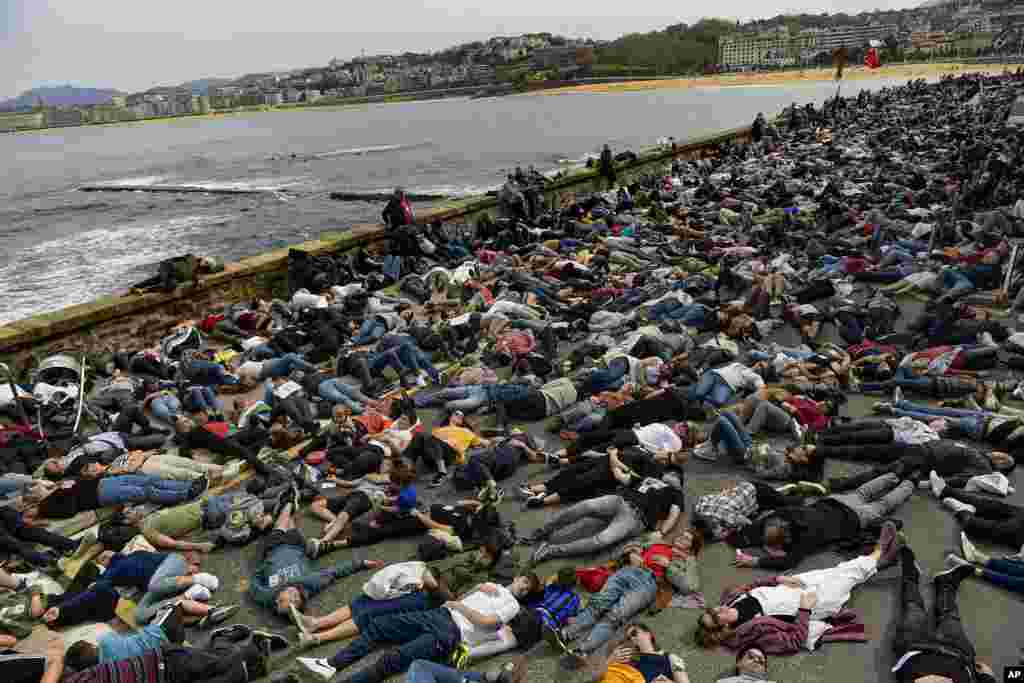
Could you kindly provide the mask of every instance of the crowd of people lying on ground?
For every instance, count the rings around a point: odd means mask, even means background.
[[[771,680],[769,660],[837,641],[867,641],[866,627],[846,605],[854,589],[888,566],[900,565],[897,681],[994,681],[959,620],[956,589],[969,576],[1024,593],[1024,509],[1005,503],[1024,442],[1023,392],[1001,370],[1024,368],[1024,337],[998,315],[1024,306],[1011,238],[1024,228],[1024,135],[1005,124],[1021,85],[1020,74],[920,82],[788,110],[771,123],[758,116],[749,143],[730,143],[620,187],[611,151],[598,165],[611,188],[542,212],[530,202],[502,202],[505,217],[480,219],[472,236],[439,224],[420,226],[400,191],[384,211],[390,241],[381,261],[362,249],[353,258],[292,254],[288,299],[227,304],[181,326],[152,346],[88,354],[84,369],[69,355],[43,360],[31,378],[2,386],[0,549],[35,573],[0,572],[0,641],[12,680],[77,683],[256,680],[276,668],[270,658],[338,641],[332,657],[298,657],[298,666],[324,679],[374,683],[407,670],[408,681],[522,681],[528,673],[525,658],[485,672],[469,663],[510,651],[554,647],[566,669],[589,668],[604,683],[689,681],[684,658],[659,649],[657,635],[637,618],[653,605],[693,607],[692,643],[731,651],[727,683]],[[920,567],[895,515],[918,488],[942,502],[963,528],[962,553],[934,577],[934,616],[924,611]],[[254,541],[264,548],[245,598],[296,627],[297,638],[229,622],[239,606],[213,602],[224,579],[202,570],[206,556]],[[702,549],[715,541],[736,546],[735,565],[781,572],[725,593],[717,605],[701,607]],[[54,630],[119,618],[133,628],[18,655],[20,642],[41,624]],[[715,462],[743,478],[686,504],[683,482],[696,460]],[[551,472],[515,488],[526,508],[553,508],[539,529],[517,530],[502,512],[529,462]],[[418,558],[392,564],[354,559],[350,550],[401,537],[415,537]],[[316,615],[310,602],[335,581],[367,571],[362,596]],[[139,288],[179,286],[210,262],[188,256]],[[806,558],[839,545],[853,557],[830,568],[791,574]],[[829,459],[871,463],[863,475],[825,478]],[[850,394],[878,394],[871,418],[847,416]],[[307,538],[296,526],[301,514],[323,521],[322,534]],[[522,425],[536,421],[565,444],[554,449]],[[84,519],[89,529],[71,538],[46,527]],[[185,629],[209,629],[207,646],[184,645]],[[1011,548],[1006,557],[984,555],[972,538]],[[38,571],[62,577],[60,593],[42,588]],[[392,648],[363,668],[348,669],[381,645]],[[599,553],[612,553],[614,564],[577,568]],[[911,295],[924,301],[922,314],[906,320]],[[497,415],[495,429],[474,426],[485,412]],[[444,417],[433,427],[420,418],[430,407]]]

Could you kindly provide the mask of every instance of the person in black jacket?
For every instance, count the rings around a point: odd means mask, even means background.
[[[840,541],[853,538],[877,524],[912,495],[915,486],[909,481],[901,481],[897,475],[890,473],[866,483],[852,493],[835,495],[816,501],[811,505],[778,508],[736,535],[735,545],[739,548],[762,546],[770,552],[767,556],[756,557],[739,552],[735,561],[735,566],[782,570],[797,566],[804,558]]]
[[[947,680],[956,683],[996,683],[991,667],[976,657],[976,652],[962,625],[956,600],[958,589],[962,580],[974,573],[971,566],[959,566],[937,574],[933,580],[935,594],[934,621],[928,616],[920,589],[920,572],[917,567],[913,551],[905,546],[899,550],[902,568],[901,593],[902,618],[893,642],[894,650],[900,657],[893,669],[897,682],[912,683],[925,679]]]
[[[616,173],[614,156],[606,143],[603,147],[599,160],[598,167],[600,175],[607,180],[609,189],[614,187],[616,180]]]
[[[388,235],[393,244],[392,253],[402,256],[415,256],[419,254],[419,249],[414,228],[414,214],[403,189],[396,188],[392,197],[388,202],[382,212],[382,218],[387,228]]]

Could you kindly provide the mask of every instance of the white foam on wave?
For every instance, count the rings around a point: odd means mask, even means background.
[[[380,153],[425,147],[430,145],[431,141],[422,141],[424,142],[381,145],[375,145],[341,149],[309,155],[305,158],[312,159],[322,159],[340,156],[358,156],[369,154]]]
[[[142,176],[140,177],[132,177],[100,182],[94,184],[98,186],[116,187],[123,186],[142,186],[162,184],[166,177],[164,176]]]
[[[88,302],[156,273],[155,264],[164,259],[191,251],[190,236],[208,232],[209,226],[234,219],[232,215],[202,215],[159,220],[136,221],[119,228],[98,228],[32,245],[15,254],[8,265],[0,266],[0,298],[6,302],[0,313],[0,323],[15,321],[43,311]],[[150,265],[154,266],[150,272],[129,278],[128,274]]]
[[[415,187],[406,188],[407,192],[415,194],[419,194],[442,195],[453,198],[459,198],[468,197],[486,194],[489,191],[493,191],[499,189],[501,185],[465,185],[461,186],[451,185],[442,185],[438,186]]]

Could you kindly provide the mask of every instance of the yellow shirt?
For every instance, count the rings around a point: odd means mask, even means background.
[[[483,444],[482,440],[472,431],[462,427],[454,426],[445,426],[433,430],[433,435],[448,444],[456,451],[457,455],[455,464],[464,464],[466,451],[471,447]]]
[[[614,663],[609,665],[606,672],[600,680],[600,683],[644,683],[644,677],[638,670],[627,664]]]

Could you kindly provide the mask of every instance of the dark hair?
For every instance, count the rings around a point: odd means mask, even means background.
[[[532,572],[524,575],[527,579],[529,584],[528,591],[529,594],[537,593],[543,589],[543,585],[536,573]]]
[[[481,548],[486,549],[493,559],[493,564],[497,564],[501,557],[502,556],[503,548],[496,537],[492,535],[485,542],[481,544]]]
[[[762,647],[755,645],[747,645],[739,650],[736,655],[736,661],[738,662],[745,656],[748,651],[752,650],[756,650],[761,653],[764,657],[765,661],[765,665],[767,668],[767,654]]]
[[[99,663],[98,654],[98,650],[94,644],[84,640],[79,640],[72,644],[67,650],[65,656],[65,663],[68,668],[78,671],[92,667]]]
[[[652,629],[644,623],[640,622],[634,622],[626,626],[627,633],[630,628],[636,628],[641,630],[650,635],[651,643],[656,650],[658,649],[656,637]]]

